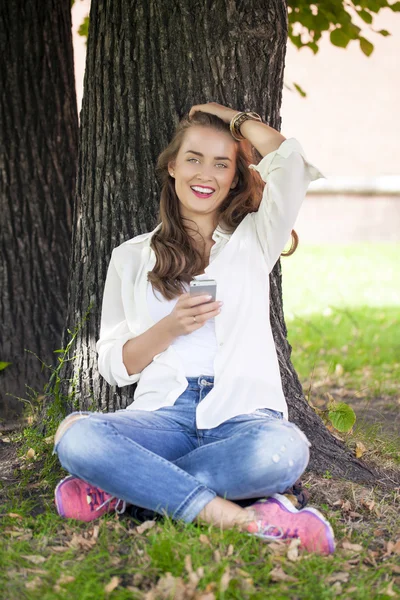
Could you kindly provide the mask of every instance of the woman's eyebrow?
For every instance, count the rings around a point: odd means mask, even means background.
[[[228,157],[218,156],[213,158],[216,160],[232,160]],[[190,150],[187,150],[186,153],[192,153],[202,157],[204,156],[202,153]]]

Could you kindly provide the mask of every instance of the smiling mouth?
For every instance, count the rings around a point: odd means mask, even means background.
[[[200,191],[195,189],[194,190],[192,186],[190,186],[192,190],[193,193],[198,197],[203,198],[207,198],[211,197],[215,190],[203,192]],[[211,190],[211,188],[207,188],[207,190]],[[198,187],[200,186],[195,186]]]

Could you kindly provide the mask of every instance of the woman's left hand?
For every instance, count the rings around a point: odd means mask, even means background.
[[[232,117],[242,111],[236,110],[226,107],[215,102],[211,102],[199,105],[195,105],[190,109],[189,113],[189,117],[191,117],[195,111],[207,112],[215,115],[222,119],[225,123],[230,123]]]

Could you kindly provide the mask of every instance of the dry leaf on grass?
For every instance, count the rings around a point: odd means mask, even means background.
[[[219,590],[221,594],[225,592],[228,589],[231,578],[230,569],[231,568],[227,567],[224,572],[221,578],[219,586]]]
[[[393,589],[394,580],[392,580],[389,584],[387,588],[383,591],[380,593],[387,595],[391,597],[398,597],[398,595]]]
[[[180,577],[175,578],[169,571],[164,576],[160,578],[155,588],[145,595],[145,600],[150,600],[157,599],[168,600],[173,598],[175,600],[185,600],[193,595],[191,590],[190,596],[187,592],[187,587]]]
[[[363,454],[368,450],[362,442],[357,442],[356,445],[355,450],[355,454],[356,458],[361,458]]]
[[[356,552],[359,552],[363,550],[363,547],[359,544],[354,544],[346,540],[343,540],[341,546],[342,544],[342,548]]]
[[[104,591],[106,594],[110,594],[111,592],[117,588],[121,581],[121,580],[119,577],[115,576],[113,576],[108,584],[104,586]]]
[[[297,578],[296,578],[285,573],[281,567],[276,567],[272,570],[271,570],[269,574],[273,582],[298,582]]]
[[[34,449],[32,448],[31,448],[27,451],[26,456],[26,457],[30,459],[35,457],[35,453],[36,454]]]
[[[56,582],[56,585],[63,585],[74,582],[75,581],[75,577],[71,575],[62,574]]]
[[[49,550],[54,552],[56,553],[60,553],[65,552],[71,549],[67,546],[52,546],[48,548],[50,549]]]
[[[16,513],[11,513],[13,512],[9,513],[6,516],[13,518],[16,518],[22,520],[23,518],[22,516]]]
[[[219,550],[217,548],[213,553],[213,558],[216,563],[222,562],[221,561],[221,555]]]
[[[392,542],[392,541],[387,542],[386,552],[385,552],[384,556],[388,556],[392,554],[400,554],[400,537],[396,542]]]
[[[30,581],[25,583],[25,588],[29,589],[30,590],[34,590],[42,584],[42,580],[38,577],[36,577]]]
[[[26,541],[30,540],[33,536],[33,534],[32,530],[23,528],[13,527],[15,528],[6,528],[3,532],[10,535],[13,537],[18,538],[19,541]]]
[[[96,539],[92,538],[88,539],[79,534],[75,533],[74,533],[71,540],[67,542],[67,545],[71,548],[84,550],[88,550],[92,548],[96,543]]]
[[[144,522],[135,529],[135,530],[138,534],[142,534],[146,531],[152,528],[153,528],[156,523],[156,521],[154,520],[150,520]]]
[[[211,547],[211,543],[208,537],[204,534],[200,534],[199,539],[200,543],[207,545]]]
[[[325,582],[332,583],[332,584],[337,582],[346,583],[348,582],[350,575],[348,572],[338,572],[327,578]]]
[[[196,594],[195,599],[196,600],[215,600],[216,597],[215,596],[213,592],[207,592],[209,593],[204,593]]]
[[[295,538],[291,540],[291,541],[288,548],[287,555],[288,560],[295,562],[302,559],[299,556],[299,547],[301,543],[301,540]]]
[[[47,560],[45,557],[38,555],[21,555],[21,557],[28,561],[33,563],[34,564],[41,564]]]

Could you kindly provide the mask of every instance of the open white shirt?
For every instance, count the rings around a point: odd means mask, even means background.
[[[196,424],[199,429],[213,428],[239,414],[252,412],[259,408],[268,408],[280,411],[288,418],[287,404],[283,393],[277,355],[270,324],[269,275],[288,241],[310,182],[325,177],[316,167],[309,163],[299,142],[293,137],[282,142],[279,148],[263,157],[257,166],[252,164],[248,167],[257,170],[266,184],[258,211],[247,215],[231,235],[216,227],[212,237],[215,242],[211,249],[210,262],[204,273],[217,281],[217,299],[224,302],[221,313],[215,318],[215,330],[218,348],[214,361],[214,387],[197,407]],[[123,363],[122,348],[127,341],[142,333],[155,324],[149,312],[147,301],[147,274],[154,268],[156,257],[150,245],[152,234],[160,228],[160,223],[154,230],[126,241],[112,251],[104,291],[101,316],[100,337],[96,344],[99,372],[110,385],[122,387],[138,382],[133,401],[127,408],[151,411],[174,403],[188,386],[179,356],[171,345],[164,351],[154,356],[153,361],[140,373],[129,375]]]

